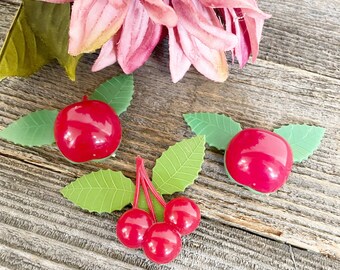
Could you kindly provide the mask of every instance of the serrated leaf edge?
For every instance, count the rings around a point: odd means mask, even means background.
[[[65,194],[65,190],[76,181],[81,178],[83,177],[87,177],[93,174],[100,172],[107,171],[121,173],[122,176],[130,180],[132,185],[135,186],[131,180],[131,179],[127,177],[120,171],[113,171],[109,169],[105,170],[101,170],[94,172],[89,173],[79,177],[58,191],[63,195],[64,199],[65,198],[74,205],[79,208],[83,210],[85,210],[91,213],[97,213],[101,214],[106,213],[111,213],[115,211],[119,211],[125,207],[130,204],[132,204],[133,200],[125,205],[119,210],[117,209],[110,211],[112,212],[100,211],[92,210],[86,207],[83,207],[75,203],[71,200]],[[116,190],[115,193],[118,191],[120,190]],[[124,189],[124,191],[128,191],[126,190]],[[93,189],[92,187],[91,189]]]
[[[195,180],[198,176],[201,170],[202,170],[202,166],[204,162],[205,148],[204,146],[203,148],[202,157],[203,157],[202,160],[201,165],[199,169],[198,168],[196,173],[195,171],[195,178],[191,183],[189,183],[181,189],[176,186],[173,186],[179,189],[171,194],[161,190],[161,187],[164,183],[168,183],[165,181],[164,180],[161,186],[156,186],[155,186],[157,190],[161,195],[165,194],[169,194],[170,195],[176,192],[184,192],[187,187],[193,184]],[[169,149],[184,141],[183,139],[182,141],[178,142],[175,144],[171,146],[165,151],[162,154],[156,161],[155,165],[152,171],[154,175],[155,172],[154,169],[161,158]],[[189,140],[195,138],[201,138],[196,147],[195,150],[200,146],[200,142],[203,141],[203,146],[205,145],[205,136],[203,135],[197,135],[197,136],[192,138],[186,139],[184,140]],[[165,166],[163,165],[162,165],[163,167]]]
[[[220,113],[201,112],[200,112],[197,112],[193,113],[189,113],[183,114],[183,117],[186,123],[190,128],[194,134],[202,136],[206,136],[207,135],[198,134],[195,132],[190,124],[190,121],[187,119],[191,116],[204,113],[205,114],[213,114],[219,116],[225,117],[230,119],[236,123],[239,127],[241,131],[242,129],[242,128],[241,124],[232,119],[232,117],[230,117],[224,114]],[[224,151],[225,151],[225,148],[221,148],[213,142],[206,142],[209,146],[214,147],[219,150]],[[219,127],[217,128],[223,131],[225,131]],[[206,123],[210,124],[209,122]]]
[[[307,155],[306,157],[301,159],[296,159],[294,156],[294,152],[293,154],[293,158],[294,162],[300,163],[301,162],[308,159],[317,149],[319,146],[320,145],[325,133],[325,128],[324,128],[317,126],[302,124],[288,124],[290,125],[285,125],[273,130],[273,132],[281,136],[282,137],[288,142],[292,149],[292,145],[289,142],[287,138],[285,138],[281,135],[276,132],[282,128],[289,127],[293,128],[295,126],[302,126],[310,128],[314,128],[320,129],[321,133],[321,134],[320,138],[317,138],[317,145],[314,150],[306,151]],[[308,135],[312,130],[313,129],[309,129],[311,130],[300,139],[302,139]]]
[[[39,147],[53,145],[54,142],[53,142],[49,144],[25,144],[17,143],[2,136],[1,134],[10,126],[14,124],[19,120],[24,117],[29,117],[32,113],[41,112],[39,111],[44,111],[55,112],[57,116],[58,112],[58,110],[48,110],[42,109],[44,110],[40,110],[32,112],[28,114],[22,116],[18,119],[11,123],[6,127],[2,130],[0,132],[0,138],[1,138],[16,145],[27,147]]]
[[[104,85],[108,83],[111,84],[111,80],[113,79],[117,79],[117,78],[122,76],[126,77],[130,77],[132,82],[132,94],[127,103],[126,104],[124,109],[118,112],[111,104],[111,103],[114,99],[112,98],[110,101],[106,102],[106,103],[112,107],[119,117],[122,113],[123,113],[127,111],[127,110],[130,106],[133,99],[134,91],[134,87],[135,87],[133,74],[125,75],[127,74],[120,74],[122,75],[115,76],[107,80],[98,86],[95,90],[90,97],[90,99],[94,99],[91,97],[95,94],[97,94],[105,98],[105,96],[101,93],[98,91],[100,87],[104,87]],[[119,92],[121,92],[120,90]]]

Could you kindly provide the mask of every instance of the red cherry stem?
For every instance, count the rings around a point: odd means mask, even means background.
[[[146,184],[145,177],[142,177],[141,181],[142,186],[145,196],[146,200],[153,222],[156,222],[156,217],[152,201],[150,197],[150,196],[147,185]],[[142,158],[138,156],[136,159],[137,174],[140,174],[140,176],[143,176],[144,163],[143,159]]]
[[[136,183],[134,199],[133,204],[133,208],[138,208],[138,204],[140,192],[140,183],[141,175],[137,160],[139,157],[140,159],[139,155],[136,159]]]
[[[148,187],[153,195],[157,200],[164,208],[166,207],[166,203],[162,196],[158,193],[156,189],[153,185],[146,171],[144,165],[141,169],[142,171],[142,175]]]

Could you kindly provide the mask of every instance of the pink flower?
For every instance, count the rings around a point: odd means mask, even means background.
[[[264,20],[271,17],[258,9],[255,0],[172,0],[174,9],[179,17],[177,27],[169,30],[170,66],[173,81],[177,83],[184,75],[192,63],[195,68],[209,79],[220,82],[224,81],[228,75],[224,51],[231,49],[233,54],[238,60],[240,67],[243,68],[252,53],[254,63],[258,55],[259,46]],[[215,12],[222,12],[226,28],[222,30],[222,26],[217,17]]]
[[[172,0],[173,7],[179,18],[177,26],[169,30],[170,69],[173,82],[179,81],[185,74],[191,64],[201,73],[211,80],[222,82],[226,80],[228,76],[228,67],[224,51],[230,50],[236,46],[237,42],[237,37],[224,29],[213,8],[203,6],[199,0]]]
[[[78,55],[82,53],[92,52],[99,48],[121,29],[130,8],[130,16],[136,15],[131,10],[131,6],[141,8],[132,0],[81,0],[42,0],[44,1],[54,3],[62,3],[73,2],[69,35],[69,53],[72,55]],[[154,24],[165,25],[169,27],[174,27],[177,23],[177,16],[172,8],[161,0],[138,0],[138,4],[142,4],[148,15],[152,20]],[[133,23],[133,17],[129,17],[132,22]]]
[[[115,63],[118,59],[118,62],[125,73],[129,74],[144,64],[151,54],[155,47],[159,42],[161,38],[163,28],[162,25],[154,23],[150,18],[148,13],[139,0],[132,0],[132,4],[130,6],[120,32],[113,36],[108,42],[103,45],[99,56],[93,66],[91,71],[97,71]]]
[[[164,35],[164,28],[167,27],[169,36],[170,69],[173,82],[180,81],[192,64],[201,73],[210,79],[219,82],[225,81],[228,76],[228,67],[225,52],[231,50],[233,58],[236,57],[241,68],[245,66],[251,54],[254,63],[258,55],[259,47],[264,20],[270,17],[259,9],[255,0],[171,0],[171,4],[166,0],[75,0],[72,9],[70,29],[69,51],[70,55],[91,52],[101,47],[101,51],[91,70],[97,71],[118,62],[125,73],[131,73],[145,63],[158,43]],[[43,0],[49,2],[58,3],[73,2],[70,0]]]
[[[224,19],[226,30],[235,34],[238,38],[238,44],[232,51],[234,57],[235,55],[241,68],[243,68],[247,62],[251,53],[253,64],[256,60],[259,52],[259,45],[261,38],[262,31],[265,19],[269,19],[271,16],[263,12],[259,9],[255,0],[238,0],[233,1],[211,0],[212,1],[205,0],[201,0],[205,5],[210,6],[218,7],[221,14]]]

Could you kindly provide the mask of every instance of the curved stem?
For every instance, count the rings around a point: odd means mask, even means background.
[[[136,184],[134,198],[133,204],[133,208],[138,208],[138,204],[140,192],[141,173],[140,170],[140,163],[139,159],[141,159],[141,157],[137,156],[136,161]]]
[[[150,195],[146,184],[143,178],[142,180],[142,185],[144,192],[147,204],[150,211],[151,216],[154,222],[156,222],[156,218],[154,209],[152,201],[150,197]]]
[[[166,203],[162,196],[159,194],[153,185],[150,179],[147,174],[146,170],[145,169],[143,165],[142,170],[142,175],[148,187],[153,195],[157,200],[164,208],[166,207]]]
[[[152,201],[150,197],[150,196],[146,182],[145,177],[142,177],[140,180],[145,196],[146,200],[153,222],[157,222],[154,209]],[[136,159],[136,162],[137,170],[140,174],[140,176],[143,176],[144,162],[142,158],[138,156]]]

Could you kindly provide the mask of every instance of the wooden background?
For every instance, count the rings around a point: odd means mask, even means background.
[[[340,139],[340,0],[306,0],[298,1],[261,0],[260,7],[274,16],[265,25],[259,60],[240,71],[236,65],[231,67],[230,77],[225,84],[209,82],[192,68],[181,82],[172,85],[169,74],[167,45],[159,46],[149,62],[135,73],[136,91],[132,105],[122,117],[124,131],[123,140],[116,157],[105,162],[74,165],[66,161],[54,147],[25,148],[0,140],[0,268],[31,269],[228,269],[340,269],[340,159],[339,155]],[[192,135],[182,119],[182,113],[198,111],[220,112],[229,115],[246,127],[260,127],[271,129],[290,123],[305,123],[326,127],[326,134],[321,146],[309,160],[295,165],[288,183],[278,192],[269,196],[254,194],[227,180],[223,167],[223,153],[208,148],[202,172],[197,182],[184,193],[198,202],[203,216],[201,226],[192,234],[184,238],[183,251],[174,262],[164,266],[158,266],[148,261],[140,250],[130,250],[119,244],[115,235],[115,224],[121,213],[103,215],[91,214],[80,210],[62,197],[58,191],[79,176],[103,168],[120,170],[134,179],[134,158],[139,153],[147,160],[146,165],[151,170],[156,158],[172,144]],[[13,78],[0,81],[0,129],[23,115],[38,109],[60,109],[69,104],[80,100],[83,95],[91,93],[96,87],[110,77],[121,73],[117,65],[95,74],[90,73],[90,67],[96,55],[84,57],[78,69],[76,83],[69,81],[55,62],[28,79]],[[0,5],[0,46],[21,1],[15,0],[1,0]]]

